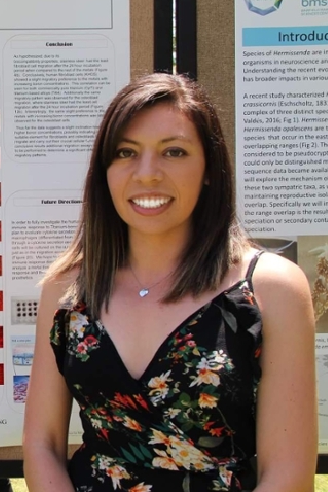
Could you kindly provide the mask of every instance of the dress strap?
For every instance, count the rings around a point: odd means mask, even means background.
[[[247,272],[245,277],[251,289],[253,290],[253,286],[252,281],[253,273],[254,271],[259,258],[265,251],[263,250],[258,250],[252,258],[249,264]]]

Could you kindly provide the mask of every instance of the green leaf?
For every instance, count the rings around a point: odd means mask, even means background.
[[[150,459],[154,458],[153,457],[153,456],[146,447],[141,444],[140,445],[139,447],[144,456]]]
[[[198,408],[199,404],[197,400],[193,400],[195,401],[192,401],[190,405],[192,409],[194,409]]]
[[[121,449],[123,454],[128,461],[133,463],[137,463],[137,459],[130,453],[124,449],[122,447]]]
[[[201,436],[198,440],[198,445],[205,448],[214,448],[220,445],[224,439],[224,437],[210,436]]]
[[[201,392],[203,393],[207,393],[208,394],[213,395],[213,394],[217,389],[217,387],[212,385],[205,385],[207,386],[203,387]]]
[[[180,423],[181,423],[185,422],[186,418],[187,417],[185,417],[183,412],[180,412],[177,417],[177,421]]]
[[[175,402],[174,402],[172,406],[172,408],[177,409],[181,409],[179,410],[185,409],[185,407],[184,403],[179,400]]]
[[[190,395],[186,393],[182,393],[179,398],[179,402],[181,402],[181,403],[184,407],[189,406],[190,402],[191,398],[190,400]]]
[[[192,421],[188,421],[190,422],[187,422],[181,426],[181,430],[185,432],[186,432],[192,429],[194,425]]]
[[[140,452],[138,448],[137,448],[131,444],[129,442],[129,446],[134,454],[141,460],[144,461],[144,455]]]

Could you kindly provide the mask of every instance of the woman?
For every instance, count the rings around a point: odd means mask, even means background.
[[[34,361],[26,410],[24,437],[25,475],[30,492],[89,492],[121,490],[131,492],[202,491],[310,492],[313,488],[316,448],[313,345],[313,316],[308,285],[304,275],[296,265],[274,254],[262,254],[250,245],[235,217],[232,173],[218,118],[213,107],[200,87],[183,76],[152,74],[132,82],[119,92],[106,112],[95,142],[85,186],[83,210],[79,230],[69,250],[51,266],[46,276],[40,303]],[[85,441],[66,468],[67,438],[72,396],[79,402]],[[253,463],[257,453],[257,477]]]

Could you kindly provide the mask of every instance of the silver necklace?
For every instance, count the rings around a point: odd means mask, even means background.
[[[147,287],[143,287],[142,284],[133,270],[130,264],[129,263],[129,267],[134,277],[137,281],[141,288],[139,291],[139,296],[143,298],[144,297],[148,295],[150,290],[151,289],[165,280],[173,273],[171,272],[170,272],[163,278],[151,285]]]

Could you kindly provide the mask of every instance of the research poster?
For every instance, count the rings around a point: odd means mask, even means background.
[[[0,0],[0,182],[1,186],[0,225],[0,446],[20,445],[24,408],[34,351],[36,316],[40,292],[38,284],[49,264],[70,243],[78,221],[81,203],[81,193],[94,136],[103,114],[110,101],[120,88],[128,82],[130,75],[129,4],[128,0],[31,0],[24,2],[20,0]],[[80,442],[81,432],[77,411],[74,407],[70,436],[70,443]]]
[[[235,54],[236,84],[236,164],[237,200],[238,213],[248,232],[270,250],[277,251],[299,264],[307,275],[311,288],[316,320],[316,349],[319,399],[320,453],[328,453],[328,2],[324,0],[235,0],[235,26],[236,50]]]

